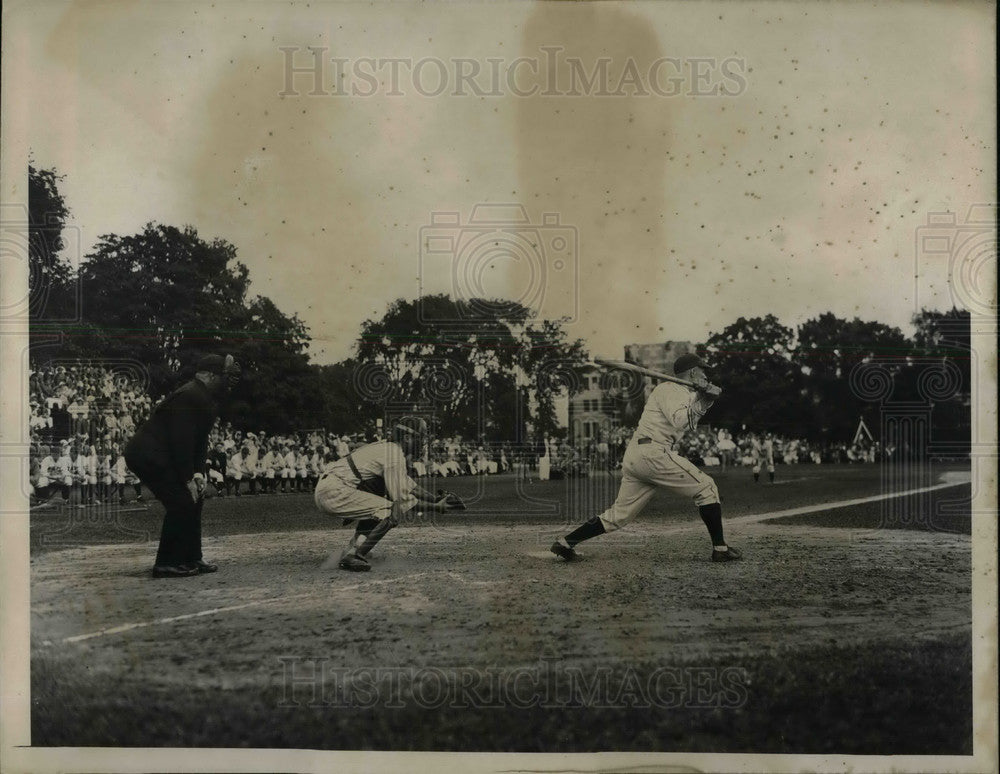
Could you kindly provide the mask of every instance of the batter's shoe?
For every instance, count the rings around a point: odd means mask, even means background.
[[[152,572],[154,578],[166,578],[187,577],[197,575],[199,571],[197,566],[185,565],[155,565]]]
[[[340,569],[354,572],[365,572],[370,571],[371,567],[367,560],[352,553],[345,556],[339,561],[338,566]]]
[[[196,564],[197,571],[201,574],[205,574],[214,573],[218,571],[218,565],[209,563],[199,560]]]
[[[713,549],[712,556],[712,562],[725,562],[742,560],[742,556],[741,552],[733,547],[729,546],[727,551],[722,551]]]
[[[576,553],[574,549],[568,547],[557,541],[551,546],[550,551],[560,558],[568,562],[577,561],[581,559],[580,555]]]

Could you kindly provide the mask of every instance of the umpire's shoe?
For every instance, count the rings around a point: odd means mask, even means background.
[[[191,565],[180,565],[155,565],[152,572],[154,578],[166,578],[187,577],[199,574],[199,570],[197,566]]]
[[[214,573],[218,571],[218,565],[209,563],[199,560],[196,565],[197,573],[203,574]]]
[[[725,562],[742,560],[742,553],[738,550],[731,546],[729,546],[727,551],[722,551],[713,549],[712,556],[712,562]]]
[[[355,572],[364,572],[369,571],[371,567],[367,560],[353,553],[349,553],[340,560],[338,565],[340,569]]]
[[[567,547],[557,541],[551,546],[550,551],[567,562],[578,561],[581,559],[580,555],[576,553],[574,549]]]

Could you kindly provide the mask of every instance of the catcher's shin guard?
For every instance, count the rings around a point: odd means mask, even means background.
[[[363,543],[355,550],[355,554],[361,557],[365,557],[378,543],[396,524],[395,520],[391,517],[380,521],[368,534]]]
[[[375,518],[365,518],[357,521],[354,539],[356,543],[362,542],[373,530],[379,523],[379,519]]]

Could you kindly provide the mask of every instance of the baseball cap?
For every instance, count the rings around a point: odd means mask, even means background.
[[[677,358],[674,364],[674,374],[677,375],[693,368],[698,367],[704,369],[708,368],[707,364],[695,354],[684,354]]]
[[[239,364],[230,353],[224,356],[218,355],[207,355],[202,357],[198,362],[196,368],[196,372],[207,372],[224,376],[226,381],[227,386],[230,390],[239,382],[242,370]]]

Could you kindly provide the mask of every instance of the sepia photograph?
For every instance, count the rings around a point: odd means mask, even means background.
[[[994,2],[622,1],[26,0],[3,4],[0,223],[0,694],[0,769],[11,772],[675,772],[993,772],[997,771],[997,275],[996,6]]]

